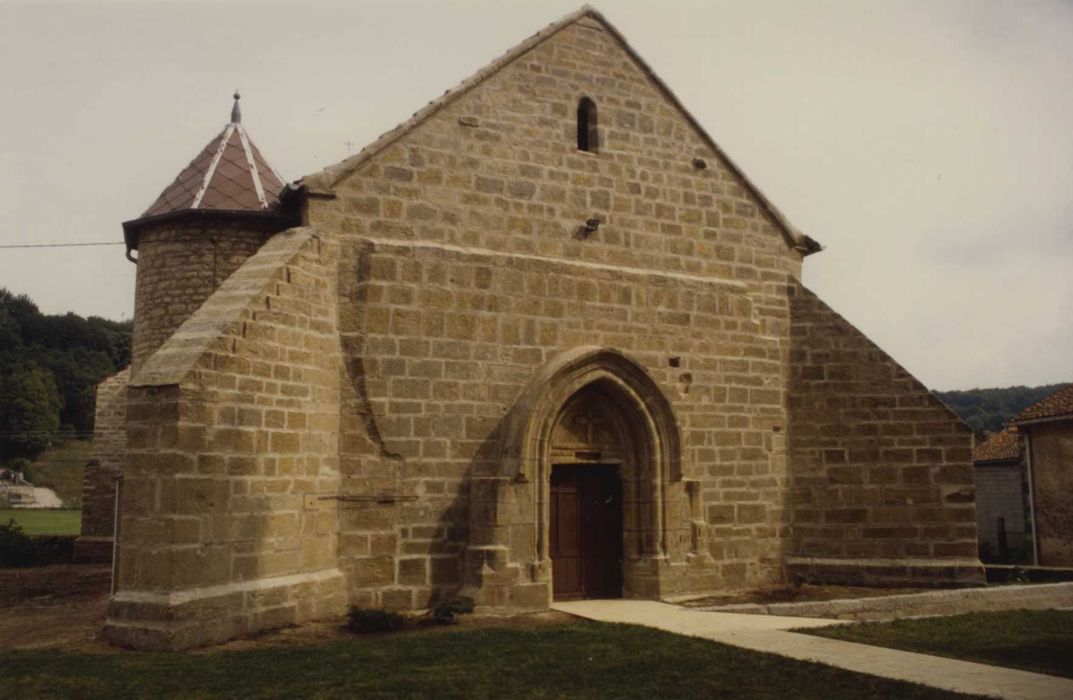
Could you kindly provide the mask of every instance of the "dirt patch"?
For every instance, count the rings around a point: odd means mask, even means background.
[[[197,654],[206,654],[273,647],[299,646],[359,638],[345,628],[345,618],[341,617],[266,632],[256,635],[193,651]],[[577,620],[573,616],[553,611],[538,613],[508,615],[476,614],[459,616],[457,624],[448,626],[429,626],[410,624],[395,632],[360,635],[361,639],[372,639],[383,636],[403,636],[443,634],[461,630],[503,627],[518,628],[530,628],[557,625]]]
[[[681,603],[684,607],[706,607],[741,604],[764,604],[823,601],[846,599],[881,597],[901,594],[916,593],[935,590],[934,588],[884,588],[805,584],[800,586],[785,586],[712,596],[688,600]]]
[[[54,565],[22,568],[0,568],[0,609],[15,605],[38,604],[53,600],[97,598],[110,592],[111,565],[58,564]]]
[[[96,638],[105,618],[110,583],[111,566],[62,564],[50,566],[0,570],[0,650],[53,648],[68,651],[108,651],[112,649]]]
[[[107,594],[94,599],[79,599],[41,604],[31,604],[0,608],[0,651],[20,649],[53,649],[69,651],[107,653],[117,651],[99,639],[98,635],[103,625],[107,608]]]
[[[110,584],[110,566],[69,564],[19,569],[0,569],[0,651],[20,649],[54,649],[66,651],[102,653],[132,653],[110,646],[98,637],[105,620]],[[261,648],[308,645],[356,638],[344,628],[345,619],[341,617],[272,631],[198,650],[192,653],[205,654]],[[448,633],[455,630],[496,627],[536,627],[560,624],[573,620],[571,616],[556,611],[511,616],[484,614],[459,616],[459,624],[451,626],[430,626],[410,625],[392,635],[423,635]]]

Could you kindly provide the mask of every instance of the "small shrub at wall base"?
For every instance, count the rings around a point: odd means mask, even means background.
[[[474,609],[474,602],[471,598],[459,597],[451,597],[442,600],[430,608],[424,619],[424,624],[439,625],[447,625],[456,624],[458,615],[472,613]]]
[[[353,607],[349,609],[347,628],[354,633],[363,634],[394,631],[399,629],[405,624],[405,619],[401,614],[381,609],[369,609]]]
[[[1031,583],[1032,582],[1026,570],[1020,567],[1014,567],[1006,581],[1007,584],[1018,585]]]
[[[35,563],[38,557],[37,547],[31,538],[25,534],[20,526],[16,523],[14,519],[10,519],[7,524],[0,524],[0,566],[11,566],[16,567],[29,566]]]

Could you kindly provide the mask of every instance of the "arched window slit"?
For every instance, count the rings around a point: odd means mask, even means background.
[[[595,103],[589,97],[583,97],[579,102],[577,110],[577,144],[578,150],[590,152],[599,152],[597,111]]]

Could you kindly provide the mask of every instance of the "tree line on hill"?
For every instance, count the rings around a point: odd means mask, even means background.
[[[132,321],[119,322],[93,316],[85,318],[73,313],[58,315],[44,315],[29,297],[0,288],[0,460],[33,459],[58,437],[86,436],[92,433],[96,384],[130,363]]]
[[[1004,424],[1025,409],[1068,385],[1060,383],[1033,387],[1018,386],[957,391],[934,392],[936,396],[958,414],[974,431],[983,436],[1001,431]]]

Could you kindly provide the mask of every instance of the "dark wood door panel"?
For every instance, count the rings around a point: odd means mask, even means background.
[[[561,600],[575,598],[618,597],[622,596],[622,513],[621,484],[615,468],[609,465],[558,465],[552,470],[550,536],[554,598]]]
[[[553,563],[553,594],[556,599],[567,599],[582,597],[579,528],[579,505],[577,484],[570,472],[554,473],[551,490],[550,517],[550,553]]]
[[[579,490],[581,501],[581,515],[582,589],[584,597],[621,597],[622,508],[619,481],[613,467],[593,468],[582,476],[582,484]]]

